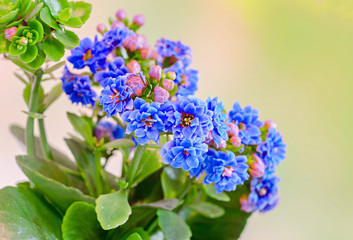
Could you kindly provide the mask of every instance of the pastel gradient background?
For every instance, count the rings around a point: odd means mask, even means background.
[[[79,32],[80,37],[93,37],[97,23],[107,23],[108,16],[113,16],[118,7],[126,9],[130,18],[137,13],[144,13],[148,24],[140,31],[146,34],[151,43],[161,37],[182,41],[193,49],[194,57],[193,67],[200,71],[200,79],[198,96],[204,99],[209,95],[220,96],[229,110],[236,99],[244,106],[250,104],[259,109],[262,119],[274,119],[288,146],[287,158],[279,168],[278,173],[281,178],[280,188],[281,202],[275,210],[265,215],[255,214],[251,217],[241,239],[353,239],[353,160],[352,156],[353,142],[353,95],[353,0],[263,0],[180,0],[176,1],[156,0],[152,1],[114,0],[91,0],[93,7],[92,16]],[[0,186],[13,185],[18,181],[25,178],[14,162],[14,156],[24,152],[8,132],[9,123],[15,122],[24,125],[26,116],[19,110],[26,110],[22,97],[23,84],[16,80],[12,73],[16,68],[1,58],[1,80],[0,97],[1,107],[0,130],[0,149],[1,155]],[[50,141],[69,154],[62,138],[73,131],[65,115],[65,111],[79,111],[63,96],[48,112],[46,121]]]

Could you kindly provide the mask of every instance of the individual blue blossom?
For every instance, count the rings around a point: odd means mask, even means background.
[[[116,57],[116,58],[108,63],[108,70],[106,71],[98,71],[94,76],[94,81],[99,83],[102,87],[105,87],[106,86],[109,79],[110,78],[116,78],[119,76],[120,76],[124,75],[128,73],[128,69],[125,65],[125,62],[123,58],[121,57]]]
[[[95,129],[95,136],[97,139],[97,141],[99,141],[103,138],[107,138],[111,141],[118,139],[124,138],[125,133],[123,128],[120,125],[114,124],[113,123],[109,121],[103,120],[98,123]]]
[[[129,110],[133,109],[133,100],[131,99],[131,95],[133,91],[130,87],[125,84],[127,79],[125,75],[124,76],[120,76],[116,78],[109,78],[108,82],[104,89],[103,89],[99,98],[100,104],[103,105],[103,111],[107,113],[107,117],[110,117],[118,113],[122,114],[125,110]]]
[[[223,102],[218,102],[218,97],[211,99],[209,96],[206,101],[207,106],[208,110],[212,111],[213,113],[212,119],[213,129],[211,132],[213,139],[213,140],[217,147],[219,147],[219,144],[221,140],[227,141],[228,139],[228,135],[227,131],[231,129],[230,128],[226,123],[227,114],[223,113],[224,106]]]
[[[118,27],[117,28],[110,30],[106,33],[105,34],[102,40],[102,41],[111,51],[115,48],[122,46],[127,37],[134,35],[134,32],[132,31],[127,27],[122,27],[124,28]]]
[[[208,110],[205,102],[201,100],[194,96],[183,97],[178,97],[176,102],[174,102],[172,106],[172,110],[167,113],[168,117],[167,122],[167,130],[171,130],[176,138],[186,138],[190,139],[194,137],[197,137],[204,141],[210,131],[213,130],[212,117],[212,111]]]
[[[224,191],[234,191],[238,185],[242,185],[249,178],[249,174],[247,172],[248,168],[247,161],[247,157],[242,155],[235,156],[233,152],[229,151],[226,152],[222,151],[217,151],[214,149],[209,149],[206,156],[204,163],[204,170],[206,174],[204,180],[205,184],[215,183],[216,192],[220,193]]]
[[[155,46],[158,55],[157,60],[158,65],[162,67],[168,67],[172,65],[176,62],[180,60],[183,64],[186,67],[190,65],[192,61],[192,53],[191,48],[183,44],[179,41],[174,41],[162,38],[161,39],[157,41]]]
[[[160,103],[155,102],[149,103],[142,99],[137,97],[134,101],[134,110],[130,111],[125,111],[122,115],[122,119],[127,122],[126,133],[129,134],[135,133],[136,140],[141,146],[147,143],[151,140],[159,143],[160,140],[159,133],[165,131],[165,125],[166,113],[160,110]]]
[[[268,131],[265,141],[259,144],[258,145],[256,149],[267,168],[273,168],[278,165],[279,165],[281,161],[285,159],[286,148],[286,144],[283,142],[282,135],[278,132],[277,132],[275,128],[270,128]]]
[[[76,69],[83,69],[87,65],[90,69],[93,74],[99,69],[106,69],[106,60],[109,53],[109,49],[100,40],[99,42],[96,35],[94,42],[89,38],[85,38],[81,40],[79,46],[71,50],[71,56],[68,57],[68,61],[72,63]]]
[[[160,151],[160,155],[162,156],[163,163],[168,164],[175,168],[181,168],[186,171],[194,171],[200,168],[204,160],[204,155],[207,151],[208,146],[204,143],[198,138],[190,139],[186,138],[180,139],[176,138],[176,139],[170,141],[165,144]]]
[[[273,175],[269,175],[269,176],[261,178],[252,178],[250,185],[250,192],[248,196],[245,196],[240,199],[241,207],[242,210],[248,212],[253,212],[257,211],[264,212],[270,211],[276,207],[279,201],[278,193],[279,189],[278,186],[279,178]]]
[[[62,82],[62,88],[64,92],[68,95],[72,103],[81,103],[82,105],[86,105],[91,104],[93,107],[95,104],[95,99],[97,96],[96,92],[92,89],[91,85],[91,81],[89,77],[87,76],[79,76],[72,73],[68,70],[67,66],[65,66],[63,74],[63,77],[61,78]]]
[[[242,144],[251,145],[255,145],[261,143],[261,133],[260,129],[264,124],[262,121],[258,120],[259,116],[258,115],[258,109],[252,109],[250,105],[242,109],[238,102],[235,102],[233,109],[229,112],[229,116],[228,121],[236,124],[239,128],[239,135]]]

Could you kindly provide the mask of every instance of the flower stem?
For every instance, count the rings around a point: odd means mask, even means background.
[[[29,111],[30,113],[35,112],[37,111],[38,105],[38,97],[43,71],[44,70],[40,69],[36,71],[33,84],[32,85],[31,94],[29,104]],[[30,115],[27,119],[26,132],[26,138],[27,154],[30,156],[34,156],[36,153],[35,148],[34,127],[34,119]]]
[[[45,153],[46,159],[54,160],[51,152],[50,147],[47,141],[46,133],[44,123],[44,119],[38,119],[38,124],[40,133],[40,137],[43,149],[44,155]]]
[[[147,144],[145,145],[137,145],[131,165],[127,174],[127,179],[128,187],[131,188],[137,171],[138,169],[139,164],[143,154],[146,148]]]
[[[96,149],[95,152],[95,171],[96,195],[98,196],[102,194],[103,193],[102,178],[102,171],[101,158],[101,154],[100,150]]]

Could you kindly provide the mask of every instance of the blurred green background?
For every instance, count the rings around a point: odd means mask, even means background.
[[[278,169],[278,174],[281,178],[280,188],[281,202],[275,210],[266,214],[255,214],[251,217],[241,239],[353,239],[353,160],[351,156],[353,132],[351,125],[353,121],[353,0],[347,0],[256,0],[180,0],[176,1],[154,0],[91,0],[93,7],[92,17],[80,31],[80,37],[93,37],[97,23],[107,23],[107,17],[114,16],[116,9],[123,8],[127,10],[129,17],[142,12],[146,17],[146,26],[141,30],[152,45],[158,38],[163,37],[175,40],[179,39],[193,49],[194,57],[193,67],[199,70],[200,81],[197,96],[205,99],[208,95],[220,96],[229,110],[236,99],[244,106],[249,104],[258,109],[263,120],[270,119],[274,120],[283,134],[288,147],[287,158]],[[18,111],[25,108],[24,103],[20,101],[20,83],[7,83],[9,87],[1,89],[1,101],[10,101],[14,105],[2,107],[7,114],[1,122],[2,141],[7,141],[2,146],[1,152],[6,152],[5,160],[9,165],[0,172],[2,185],[14,184],[15,179],[22,176],[17,169],[9,172],[10,167],[16,169],[13,156],[19,152],[15,141],[9,140],[8,125],[15,118],[18,123],[24,123],[25,116]],[[49,140],[67,151],[62,139],[71,129],[64,112],[76,108],[63,96],[58,103],[48,113]],[[16,81],[10,72],[14,67],[2,62],[2,70],[11,77],[11,82]],[[9,93],[19,91],[15,95]]]

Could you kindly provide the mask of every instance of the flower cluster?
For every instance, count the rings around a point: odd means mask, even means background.
[[[161,38],[155,45],[155,49],[151,48],[145,36],[136,32],[145,22],[143,15],[136,15],[130,24],[123,9],[116,12],[116,20],[112,22],[109,31],[102,23],[96,27],[102,37],[100,41],[97,35],[93,41],[87,38],[82,40],[79,47],[73,49],[68,59],[73,65],[73,69],[82,69],[87,66],[90,72],[78,74],[71,73],[66,66],[62,79],[64,92],[69,95],[71,101],[84,105],[88,104],[123,124],[125,129],[114,126],[111,122],[101,121],[95,125],[95,133],[97,140],[104,139],[112,140],[126,136],[133,137],[139,145],[149,145],[152,141],[160,145],[160,153],[163,163],[187,171],[190,177],[207,184],[213,184],[217,193],[236,190],[238,185],[250,186],[240,199],[242,210],[249,212],[259,211],[264,212],[274,208],[278,202],[278,186],[279,178],[274,175],[276,168],[285,157],[286,147],[282,140],[282,135],[277,131],[274,123],[269,121],[265,122],[260,121],[258,111],[250,106],[242,108],[237,101],[228,115],[225,111],[224,105],[217,97],[204,101],[193,95],[197,89],[198,72],[190,67],[192,60],[191,48],[178,41],[174,41]],[[94,87],[101,94],[95,94]]]

